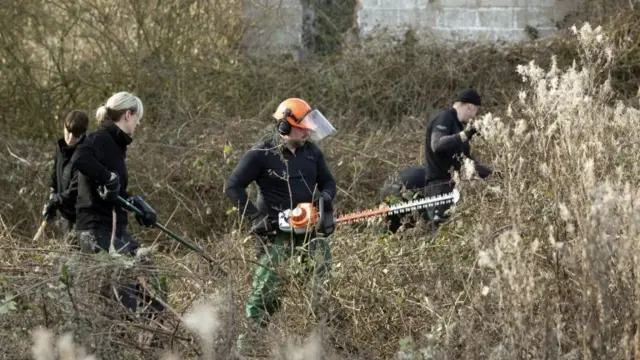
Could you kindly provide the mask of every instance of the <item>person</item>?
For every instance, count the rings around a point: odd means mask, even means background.
[[[380,194],[380,200],[383,205],[392,205],[396,203],[415,200],[423,198],[423,194],[426,184],[426,174],[424,166],[411,166],[400,171],[395,175],[389,178],[382,188]],[[396,233],[404,222],[409,227],[416,225],[414,219],[407,213],[388,215],[386,219],[387,224],[386,229],[392,233]],[[426,209],[419,209],[418,213],[425,221],[429,221]]]
[[[109,252],[112,239],[113,221],[115,215],[115,230],[113,241],[114,251],[129,256],[135,256],[140,244],[127,232],[128,221],[127,213],[118,203],[118,197],[125,199],[143,212],[142,216],[136,215],[136,219],[141,226],[150,227],[156,222],[156,211],[139,195],[128,194],[128,172],[126,162],[127,147],[132,141],[132,137],[144,114],[142,101],[136,96],[127,92],[119,92],[112,95],[96,112],[96,119],[100,125],[97,130],[87,135],[83,143],[78,146],[71,160],[78,171],[78,193],[76,207],[76,230],[82,252],[88,253]],[[122,285],[118,291],[120,302],[134,313],[137,307],[137,296],[147,297],[140,289],[140,283]],[[151,300],[151,309],[159,313],[165,309],[158,300]]]
[[[308,244],[305,240],[316,236],[313,231],[303,234],[288,233],[278,230],[277,221],[279,212],[288,209],[292,209],[302,202],[312,202],[317,205],[319,199],[323,198],[324,208],[324,220],[319,232],[327,237],[334,231],[333,202],[336,195],[336,183],[322,152],[312,141],[319,141],[335,133],[335,129],[319,110],[311,108],[307,102],[299,98],[289,98],[280,103],[273,115],[277,123],[278,134],[273,138],[266,139],[245,153],[233,171],[225,188],[225,193],[232,201],[242,216],[252,222],[251,231],[256,237],[258,264],[254,272],[253,285],[245,310],[245,316],[248,328],[247,332],[239,334],[237,344],[238,350],[243,351],[247,342],[258,339],[248,340],[268,324],[266,317],[273,314],[279,306],[277,291],[279,280],[272,269],[294,256],[294,249],[299,250]],[[246,186],[255,181],[259,189],[256,204],[247,199]],[[324,257],[329,257],[327,246],[324,242]]]
[[[492,174],[493,170],[481,163],[470,152],[470,142],[477,132],[472,120],[476,115],[481,105],[481,97],[475,89],[469,87],[458,94],[451,108],[442,111],[429,121],[426,128],[424,161],[425,167],[425,185],[424,196],[429,197],[451,192],[455,186],[450,170],[460,171],[462,164],[462,157],[468,157],[473,163],[477,174],[484,179]],[[429,217],[436,226],[450,216],[446,212],[452,204],[444,204],[426,209]]]
[[[75,228],[76,214],[75,209],[77,193],[77,170],[72,164],[71,159],[78,145],[84,141],[88,127],[88,115],[84,112],[80,110],[72,110],[65,118],[63,124],[63,137],[57,140],[50,180],[50,195],[48,201],[44,204],[42,216],[45,222],[49,224],[55,219],[58,212],[60,213],[60,218],[56,225],[62,230],[65,242],[74,242],[75,236]]]

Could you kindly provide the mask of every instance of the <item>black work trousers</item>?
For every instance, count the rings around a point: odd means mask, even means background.
[[[146,291],[144,289],[138,280],[131,283],[119,284],[117,294],[121,304],[133,312],[137,310],[137,300],[140,299],[145,307],[148,305],[152,313],[158,313],[164,311],[164,306]],[[111,229],[98,228],[89,230],[78,230],[78,239],[82,253],[98,253],[102,251],[108,252],[111,242]],[[138,242],[130,236],[126,230],[121,229],[116,232],[116,236],[114,240],[114,247],[117,252],[126,256],[135,256],[139,246]],[[154,291],[164,298],[164,291],[157,280],[152,282],[156,285]],[[152,267],[154,262],[149,259],[145,259],[144,265]],[[151,281],[147,281],[148,286],[152,286]],[[113,298],[110,290],[108,298]]]

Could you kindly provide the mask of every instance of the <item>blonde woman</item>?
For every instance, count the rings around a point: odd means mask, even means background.
[[[136,215],[136,219],[141,225],[151,227],[156,221],[156,214],[153,208],[143,200],[141,196],[132,196],[127,192],[128,178],[126,159],[127,146],[132,142],[132,137],[143,116],[143,104],[139,98],[127,92],[118,92],[112,96],[96,111],[96,117],[100,125],[97,130],[87,135],[74,154],[72,161],[78,170],[78,192],[76,210],[76,228],[81,250],[87,253],[108,252],[111,244],[114,212],[116,219],[114,245],[116,252],[134,256],[140,245],[130,235],[127,230],[128,220],[126,211],[118,203],[118,196],[123,197],[144,212],[143,216]],[[141,296],[138,283],[121,287],[120,294],[122,304],[133,311],[136,311],[137,297]],[[159,302],[151,306],[158,311],[162,311],[163,307]]]

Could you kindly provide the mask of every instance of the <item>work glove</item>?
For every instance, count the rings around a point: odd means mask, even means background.
[[[467,141],[470,141],[474,135],[478,133],[478,131],[471,121],[465,126],[465,128],[463,131],[465,134],[467,138]]]
[[[330,194],[326,191],[322,191],[320,192],[315,192],[313,196],[313,200],[312,201],[318,210],[319,210],[319,201],[321,197],[323,200],[324,211],[333,209],[332,208],[332,199]]]
[[[488,177],[493,174],[493,170],[483,165],[481,165],[477,167],[478,176],[482,179],[484,179]]]
[[[43,218],[46,222],[50,222],[52,220],[56,217],[56,211],[58,206],[61,202],[60,200],[60,196],[57,194],[51,194],[51,196],[49,200],[44,205],[42,214]]]
[[[320,226],[319,228],[319,232],[323,234],[327,237],[329,236],[334,232],[335,228],[335,221],[333,211],[325,211],[323,215],[323,222]]]
[[[119,178],[116,173],[112,172],[109,181],[103,185],[98,186],[98,193],[101,198],[106,201],[112,202],[116,201],[119,194],[120,188]]]
[[[139,216],[136,212],[135,218],[141,226],[150,227],[156,223],[157,219],[156,211],[139,195],[135,195],[128,198],[127,201],[134,206],[140,210],[143,214]]]
[[[275,220],[271,219],[266,215],[258,214],[253,218],[252,223],[251,232],[258,236],[263,236],[268,235],[275,234],[276,230],[277,230]]]

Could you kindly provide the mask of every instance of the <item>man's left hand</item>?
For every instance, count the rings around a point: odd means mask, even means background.
[[[329,193],[325,191],[321,191],[323,192],[315,192],[314,195],[313,199],[313,203],[318,204],[317,206],[319,206],[319,201],[322,197],[323,201],[323,204],[325,208],[330,207],[332,198],[331,197]]]
[[[478,176],[482,179],[484,179],[488,177],[493,174],[493,170],[485,166],[478,166],[477,168]]]
[[[325,211],[323,215],[323,222],[324,223],[320,224],[319,231],[327,237],[331,235],[334,232],[335,228],[334,216],[333,211]]]

